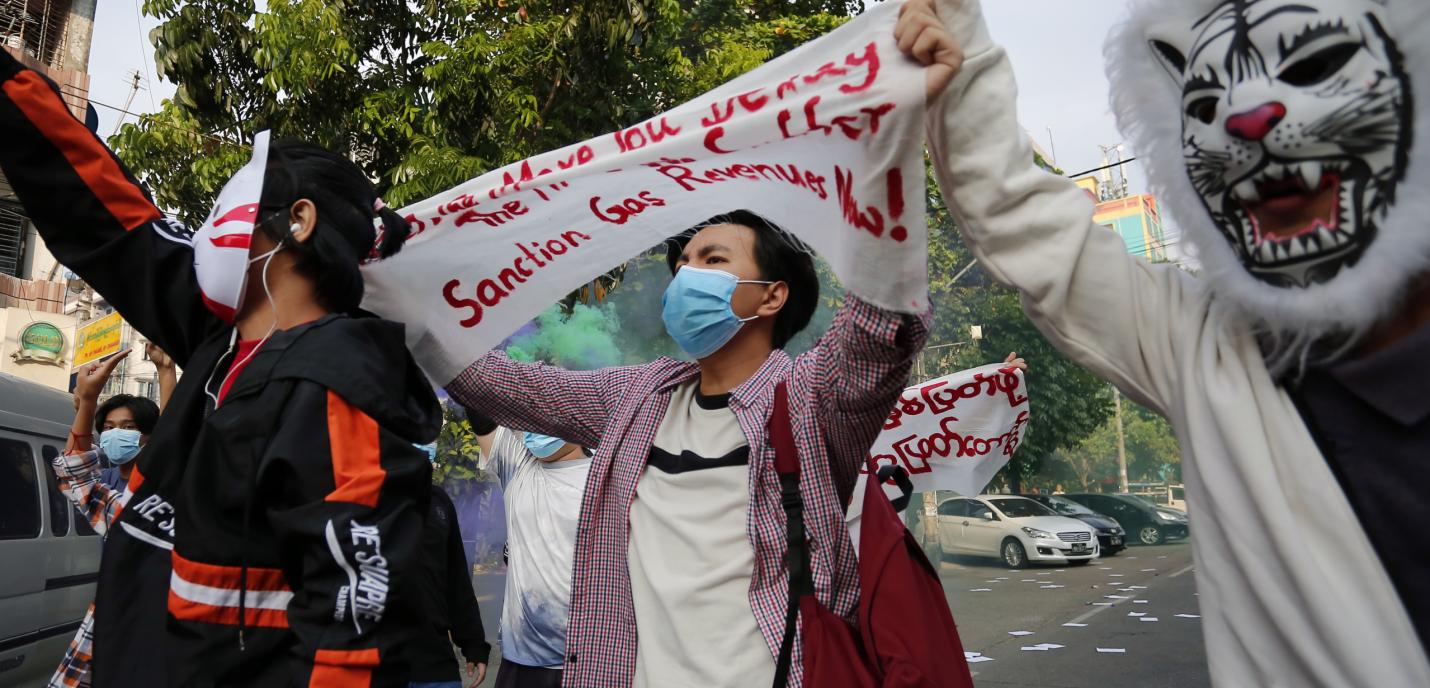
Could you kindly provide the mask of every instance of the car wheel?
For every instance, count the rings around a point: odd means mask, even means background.
[[[1145,545],[1157,545],[1162,543],[1164,539],[1162,531],[1157,527],[1153,525],[1147,525],[1139,529],[1138,537],[1140,542]]]
[[[1014,539],[1010,538],[1004,541],[1002,548],[1002,557],[1005,564],[1008,568],[1013,569],[1019,568],[1026,564],[1027,560],[1025,549],[1021,543]]]

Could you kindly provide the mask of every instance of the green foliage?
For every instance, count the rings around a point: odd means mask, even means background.
[[[1180,458],[1179,445],[1171,428],[1166,420],[1147,409],[1123,399],[1124,444],[1127,458],[1129,482],[1160,482],[1165,480],[1180,481]],[[1114,419],[1110,418],[1075,446],[1062,448],[1058,452],[1058,459],[1067,466],[1074,481],[1085,489],[1093,482],[1103,479],[1117,477],[1117,437]]]
[[[863,4],[844,0],[481,0],[270,0],[260,13],[252,0],[145,0],[143,11],[163,21],[151,34],[158,74],[179,87],[160,112],[122,128],[110,143],[153,192],[161,205],[189,223],[201,222],[223,182],[246,160],[245,149],[256,131],[272,129],[278,137],[302,137],[351,156],[376,181],[387,202],[398,206],[430,196],[499,166],[633,124],[672,107],[841,24]],[[615,287],[618,275],[597,291]],[[582,300],[599,302],[601,292]]]
[[[438,436],[436,458],[432,473],[432,483],[443,487],[450,495],[455,497],[473,488],[477,482],[495,482],[495,476],[479,469],[480,450],[476,437],[460,408],[454,405],[444,405],[444,418],[446,422]]]
[[[1028,360],[1027,382],[1031,400],[1031,423],[1017,454],[1000,475],[1014,490],[1049,466],[1049,459],[1058,448],[1074,446],[1105,422],[1113,409],[1105,384],[1052,347],[1023,312],[1016,292],[994,283],[977,264],[958,277],[975,259],[960,239],[947,208],[930,179],[929,220],[930,241],[929,254],[930,293],[935,315],[929,346],[956,345],[927,352],[923,363],[926,379],[1001,360],[1012,351]],[[971,342],[970,327],[980,325],[984,339]]]

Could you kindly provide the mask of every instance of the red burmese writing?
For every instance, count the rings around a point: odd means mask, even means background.
[[[1005,396],[1010,407],[1016,407],[1028,401],[1028,397],[1018,394],[1022,381],[1012,370],[1000,370],[993,374],[977,373],[972,380],[956,387],[948,387],[948,381],[940,380],[920,386],[915,397],[907,390],[892,411],[884,426],[885,431],[901,427],[904,416],[920,415],[926,411],[939,415],[954,410],[959,401],[974,398],[981,395],[992,397],[1001,393]]]
[[[881,454],[872,456],[876,465],[903,465],[910,474],[928,473],[934,471],[928,460],[935,458],[975,458],[989,456],[995,448],[1000,448],[1003,456],[1012,456],[1021,440],[1021,433],[1029,418],[1028,411],[1021,411],[1015,421],[1013,427],[1002,435],[990,438],[983,438],[961,434],[953,430],[959,420],[951,416],[943,419],[940,424],[940,430],[926,437],[911,435],[895,442],[893,448],[895,455]],[[860,471],[867,473],[867,466]]]
[[[458,295],[464,285],[460,279],[449,280],[442,289],[442,295],[446,303],[454,309],[465,314],[459,324],[465,328],[473,328],[482,321],[484,309],[497,306],[537,271],[545,268],[561,255],[580,246],[582,241],[589,241],[593,237],[577,231],[565,231],[558,238],[546,241],[544,245],[537,242],[519,243],[514,246],[523,254],[513,259],[511,268],[504,268],[499,271],[496,279],[482,277],[470,292],[474,298],[465,298]]]

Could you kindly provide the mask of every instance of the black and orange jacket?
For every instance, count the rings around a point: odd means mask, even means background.
[[[217,409],[210,397],[229,368],[232,329],[205,310],[194,274],[190,233],[165,218],[111,152],[66,109],[53,85],[0,50],[0,166],[53,254],[107,299],[135,329],[173,356],[185,373],[138,462],[130,485],[133,495],[106,539],[96,603],[94,686],[401,686],[410,680],[403,647],[420,624],[415,594],[406,589],[419,560],[431,470],[423,452],[411,445],[434,440],[441,422],[436,397],[406,349],[401,325],[374,318],[334,315],[273,335],[242,371]]]

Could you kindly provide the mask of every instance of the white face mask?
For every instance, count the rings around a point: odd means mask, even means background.
[[[223,321],[232,324],[242,306],[249,264],[260,258],[270,257],[276,250],[253,260],[249,259],[252,235],[258,221],[259,206],[267,163],[270,132],[264,131],[255,135],[252,158],[223,187],[207,220],[193,237],[194,263],[197,279],[205,305]]]

